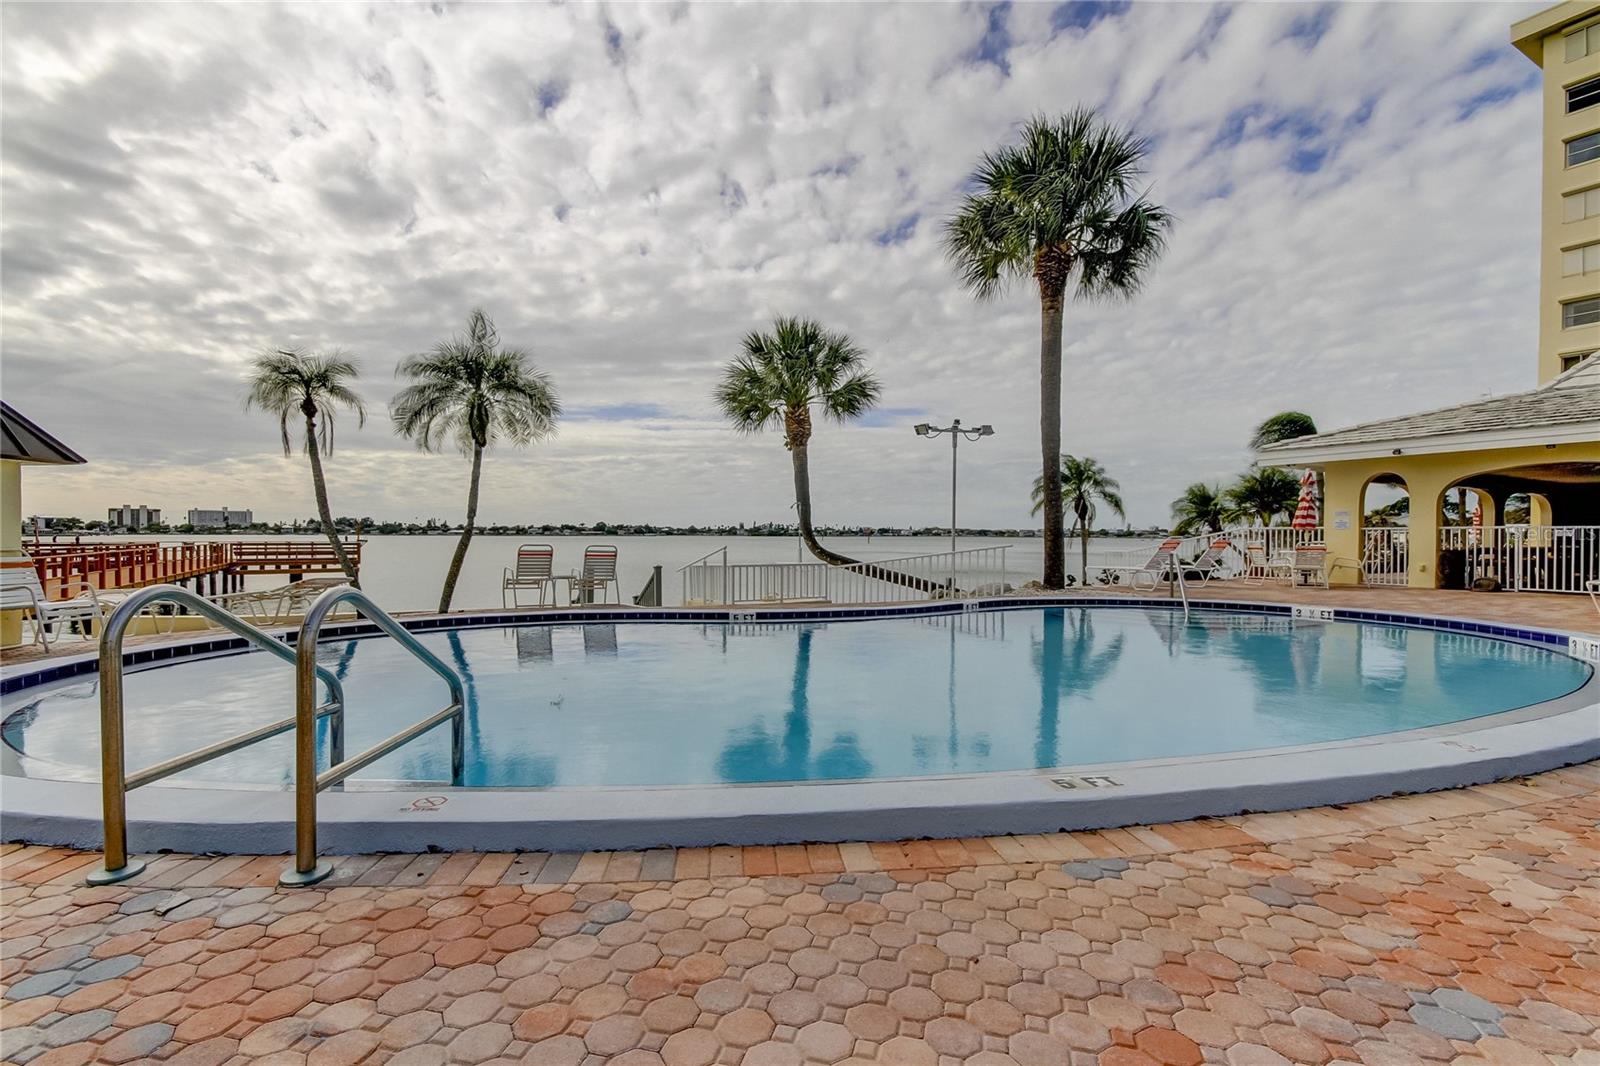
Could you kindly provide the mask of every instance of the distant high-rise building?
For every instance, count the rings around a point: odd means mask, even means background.
[[[253,512],[249,510],[232,510],[225,507],[220,509],[190,509],[187,513],[187,523],[195,529],[232,528],[246,527],[253,524]]]
[[[107,523],[116,528],[137,532],[148,527],[161,523],[161,509],[140,505],[123,505],[108,509]]]

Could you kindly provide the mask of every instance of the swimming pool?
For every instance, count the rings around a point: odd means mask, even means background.
[[[462,676],[467,691],[464,785],[485,788],[596,788],[873,781],[1144,762],[1313,745],[1447,726],[1565,697],[1589,681],[1590,666],[1550,648],[1472,633],[1355,621],[1315,621],[1259,612],[1197,611],[1190,619],[1168,607],[1055,606],[843,620],[676,624],[618,622],[462,628],[418,636]],[[283,717],[291,711],[288,667],[258,652],[187,660],[127,674],[128,766],[141,767]],[[346,685],[348,750],[360,750],[442,706],[443,686],[393,641],[382,637],[329,640],[318,656]],[[2,736],[28,777],[93,781],[99,773],[96,683],[79,678],[5,696]],[[170,784],[290,788],[293,738],[285,734],[172,778]],[[352,780],[357,788],[448,780],[449,731],[440,729],[381,759]]]

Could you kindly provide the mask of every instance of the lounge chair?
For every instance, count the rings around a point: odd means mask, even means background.
[[[1149,555],[1148,560],[1140,564],[1126,563],[1102,566],[1100,576],[1101,581],[1108,584],[1117,582],[1126,574],[1128,586],[1138,591],[1142,581],[1147,580],[1152,591],[1165,581],[1176,568],[1175,554],[1181,542],[1180,538],[1172,537],[1164,540]],[[1125,556],[1129,558],[1138,558],[1138,556]]]
[[[594,603],[599,592],[599,602],[621,602],[617,571],[618,549],[613,545],[590,545],[585,548],[581,571],[570,580],[572,603]]]
[[[522,544],[517,551],[515,570],[507,567],[504,571],[502,594],[503,606],[520,606],[518,591],[524,589],[535,589],[538,593],[538,605],[545,606],[545,596],[548,591],[551,604],[555,603],[555,583],[553,575],[553,547],[548,543]]]
[[[1217,577],[1220,571],[1231,572],[1231,568],[1225,562],[1226,555],[1232,548],[1231,540],[1226,537],[1216,537],[1195,560],[1181,564],[1186,580],[1193,580],[1196,576],[1203,584],[1212,578]]]
[[[91,627],[102,622],[111,605],[102,601],[99,591],[92,585],[83,581],[64,582],[61,591],[74,593],[71,598],[64,600],[47,600],[35,569],[31,565],[16,568],[17,575],[0,589],[0,610],[18,610],[30,612],[34,643],[49,649],[53,639],[50,631],[52,627],[80,624],[86,635],[93,631]]]

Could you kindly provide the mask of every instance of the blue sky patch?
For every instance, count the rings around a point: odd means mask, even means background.
[[[987,23],[984,33],[967,57],[969,61],[979,64],[986,63],[992,64],[1008,77],[1011,70],[1006,55],[1013,44],[1008,24],[1011,4],[1008,0],[987,7]]]
[[[1057,5],[1052,12],[1051,23],[1053,31],[1058,33],[1070,30],[1086,31],[1102,19],[1119,16],[1131,7],[1131,0],[1068,0],[1068,2]]]
[[[914,235],[920,216],[914,213],[901,218],[894,224],[873,236],[873,241],[881,246],[888,246],[903,243]]]

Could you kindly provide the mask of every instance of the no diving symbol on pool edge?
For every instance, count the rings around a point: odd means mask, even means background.
[[[1122,783],[1107,775],[1068,775],[1047,778],[1052,785],[1064,790],[1071,790],[1113,788],[1122,787]]]
[[[439,796],[424,796],[416,799],[409,805],[401,809],[401,813],[427,813],[440,809],[447,801],[449,797]]]

